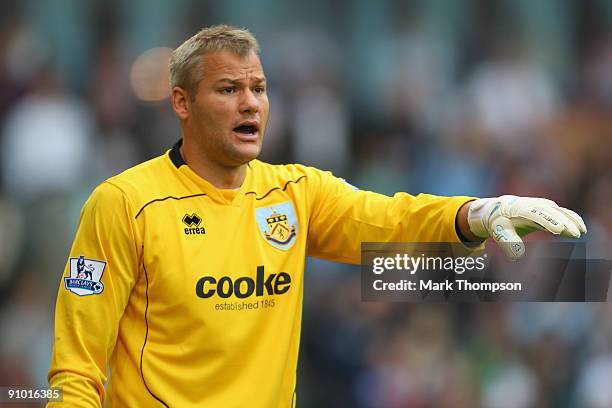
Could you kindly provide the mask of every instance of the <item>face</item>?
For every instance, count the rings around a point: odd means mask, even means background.
[[[253,51],[245,56],[239,56],[229,51],[221,51],[203,55],[201,64],[204,74],[193,101],[190,94],[185,100],[184,118],[178,110],[177,113],[183,121],[185,136],[193,139],[204,158],[224,167],[233,167],[245,164],[259,155],[268,118],[269,106],[266,90],[265,76],[258,56]]]

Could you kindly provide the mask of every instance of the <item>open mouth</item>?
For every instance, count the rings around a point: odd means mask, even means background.
[[[251,135],[257,133],[258,129],[259,128],[255,125],[240,125],[242,126],[238,126],[233,129],[234,132],[247,135]]]

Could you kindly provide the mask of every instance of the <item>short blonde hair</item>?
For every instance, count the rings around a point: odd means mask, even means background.
[[[194,98],[199,83],[203,77],[204,73],[201,67],[201,57],[207,53],[228,50],[240,56],[245,56],[251,52],[259,53],[259,45],[255,37],[246,29],[225,25],[217,25],[204,28],[183,43],[173,51],[169,62],[170,80],[170,87],[180,86],[188,91]]]

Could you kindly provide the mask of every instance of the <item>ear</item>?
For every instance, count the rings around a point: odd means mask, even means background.
[[[191,100],[188,91],[176,85],[171,92],[171,100],[173,109],[180,120],[186,120],[189,116]]]

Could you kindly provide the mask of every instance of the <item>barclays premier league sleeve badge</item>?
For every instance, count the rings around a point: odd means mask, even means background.
[[[89,259],[81,256],[78,258],[70,258],[70,277],[64,278],[66,289],[80,296],[85,296],[95,294],[99,294],[103,291],[104,287],[101,280],[106,264],[104,261]]]

